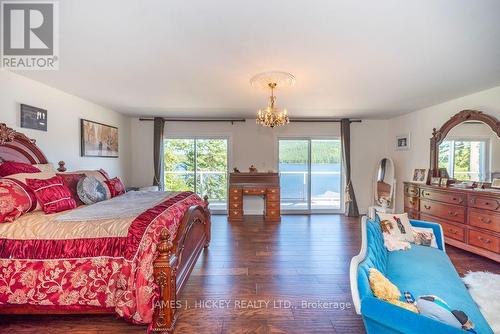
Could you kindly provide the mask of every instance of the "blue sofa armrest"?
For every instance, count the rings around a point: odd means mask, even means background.
[[[390,334],[394,333],[417,334],[428,333],[451,334],[463,334],[467,332],[453,327],[425,316],[415,313],[373,297],[366,297],[362,299],[361,311],[366,328],[368,333],[381,333]]]
[[[445,248],[444,237],[441,225],[437,223],[430,222],[418,220],[410,220],[410,224],[415,227],[432,228],[435,236],[436,238],[436,242],[439,249],[445,252],[446,252]]]

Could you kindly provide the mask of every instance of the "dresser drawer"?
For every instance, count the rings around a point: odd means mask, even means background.
[[[270,201],[266,202],[266,210],[271,210],[271,209],[275,210],[280,208],[280,202],[268,202]]]
[[[454,225],[449,223],[441,222],[439,223],[441,224],[445,237],[446,238],[450,238],[464,242],[465,242],[465,234],[466,236],[465,228]]]
[[[405,195],[409,196],[410,197],[418,197],[419,195],[419,189],[418,187],[414,185],[406,184],[404,188]]]
[[[492,212],[470,208],[469,211],[469,223],[470,225],[490,230],[496,232],[500,233],[500,214],[496,214]]]
[[[240,195],[241,197],[242,189],[242,188],[230,188],[229,191],[230,195]]]
[[[444,234],[446,238],[451,238],[465,243],[466,232],[465,227],[457,225],[447,222],[444,220],[423,214],[422,214],[420,218],[422,220],[437,223],[441,225]]]
[[[246,188],[244,189],[243,190],[243,194],[246,195],[263,195],[267,192],[266,191],[265,189],[255,188]]]
[[[279,202],[280,200],[280,195],[278,194],[267,194],[267,200],[270,201],[275,202]]]
[[[474,230],[469,229],[469,244],[478,247],[489,250],[493,252],[500,253],[500,238],[489,234]]]
[[[243,211],[240,209],[234,209],[230,208],[229,210],[229,214],[230,218],[233,217],[242,217],[243,215]]]
[[[426,189],[422,189],[421,194],[421,198],[424,199],[428,199],[441,202],[458,205],[466,205],[466,194],[454,193],[448,193],[435,191]]]
[[[242,200],[242,196],[239,194],[236,195],[231,193],[229,195],[229,202],[241,202]]]
[[[242,207],[242,203],[240,202],[233,202],[229,204],[229,208],[230,210],[241,209]]]
[[[458,206],[454,205],[430,201],[420,199],[420,209],[421,213],[427,214],[448,220],[461,223],[465,223],[465,207]]]
[[[417,197],[413,197],[405,196],[404,199],[404,207],[409,209],[410,210],[414,210],[418,211],[419,209],[419,200]]]
[[[498,199],[488,197],[484,197],[475,195],[470,196],[470,201],[469,205],[474,208],[490,210],[500,212],[500,200]]]

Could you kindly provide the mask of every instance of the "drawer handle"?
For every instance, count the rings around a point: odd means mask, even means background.
[[[431,193],[427,192],[422,193],[425,195],[423,196],[430,196],[430,194]]]
[[[415,204],[411,199],[409,202],[410,205],[414,205]]]
[[[428,210],[432,209],[431,208],[431,206],[429,205],[424,205],[424,208]]]
[[[450,228],[449,227],[448,232],[454,235],[458,234],[458,231],[454,230]]]
[[[480,221],[485,224],[490,224],[492,222],[491,219],[485,219],[484,217],[480,217]]]
[[[490,239],[486,239],[480,236],[477,238],[482,242],[487,244],[491,243],[491,240]]]
[[[453,211],[449,211],[449,215],[453,217],[459,216],[457,215],[459,214]]]

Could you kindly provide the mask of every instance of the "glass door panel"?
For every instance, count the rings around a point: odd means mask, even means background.
[[[311,140],[311,210],[339,210],[341,207],[341,189],[342,185],[341,170],[341,146],[339,138],[332,140]]]
[[[194,139],[169,139],[165,141],[164,150],[164,186],[166,191],[195,191],[195,143]]]
[[[279,141],[279,167],[281,190],[281,206],[282,210],[309,210],[309,180],[310,144],[309,140],[284,139]]]
[[[197,193],[203,195],[208,195],[210,204],[212,209],[225,209],[227,200],[227,179],[228,163],[227,159],[228,155],[228,143],[227,139],[196,139],[196,185]]]

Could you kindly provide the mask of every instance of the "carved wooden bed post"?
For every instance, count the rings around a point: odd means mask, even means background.
[[[177,316],[176,309],[176,275],[177,257],[172,254],[173,245],[165,228],[161,233],[160,240],[158,247],[158,256],[153,263],[153,269],[154,279],[159,289],[159,299],[154,306],[154,313],[152,331],[157,332],[169,333],[173,330]]]

